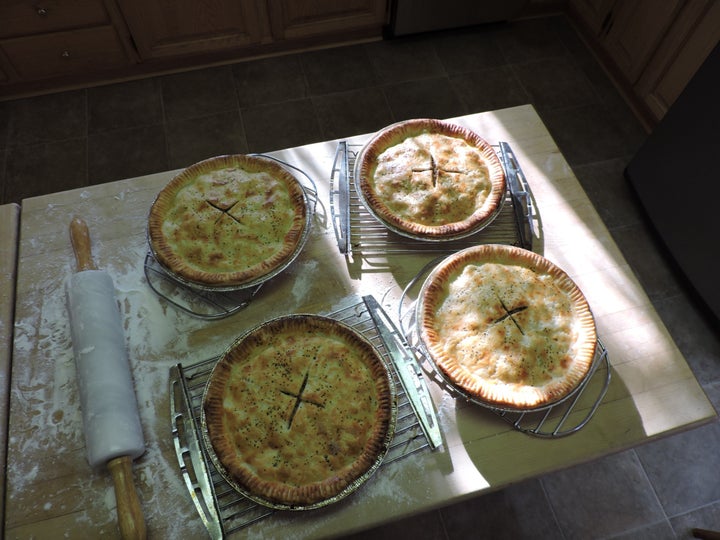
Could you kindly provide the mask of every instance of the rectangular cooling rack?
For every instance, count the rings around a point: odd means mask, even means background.
[[[530,188],[525,177],[509,144],[501,142],[493,146],[496,151],[506,173],[507,187],[502,209],[493,222],[480,232],[464,239],[439,243],[425,242],[404,237],[390,231],[373,217],[365,207],[354,188],[354,175],[355,161],[363,146],[340,141],[337,147],[330,179],[330,209],[339,251],[349,257],[355,254],[368,258],[390,254],[416,252],[430,253],[435,252],[449,253],[481,243],[495,243],[512,245],[531,250],[533,246],[534,226],[537,216],[533,206]]]
[[[367,258],[396,253],[449,253],[481,243],[501,243],[532,250],[538,216],[535,210],[529,185],[509,145],[501,141],[495,148],[506,172],[507,189],[502,211],[487,228],[467,238],[440,244],[417,241],[397,235],[378,222],[365,208],[355,191],[353,175],[355,159],[362,147],[341,141],[337,148],[330,181],[330,209],[339,251],[349,257],[359,256]],[[213,465],[205,447],[200,429],[200,411],[204,389],[218,356],[189,365],[178,364],[170,369],[170,400],[173,441],[181,474],[199,514],[211,537],[219,539],[279,512],[254,502],[240,494],[227,483]],[[398,313],[401,326],[399,331],[373,297],[352,300],[349,306],[327,315],[354,328],[372,342],[382,354],[397,387],[398,409],[394,439],[377,474],[382,474],[383,466],[416,453],[437,448],[437,439],[428,433],[428,423],[438,429],[436,414],[420,369],[449,392],[446,383],[438,377],[413,342],[412,332],[403,327],[402,299]],[[576,432],[588,422],[604,397],[611,376],[606,348],[598,341],[595,361],[591,372],[573,398],[543,411],[530,413],[515,413],[489,409],[520,432],[539,437],[558,437]],[[408,379],[407,373],[400,377],[397,370],[403,364],[392,358],[398,355],[411,359],[417,376],[415,389],[408,392],[404,386]]]
[[[213,357],[191,365],[178,364],[170,369],[170,406],[173,441],[181,473],[193,501],[212,539],[219,539],[263,519],[270,518],[275,511],[254,502],[238,493],[222,477],[215,468],[205,449],[200,428],[200,411],[204,389],[211,372],[219,357]],[[397,391],[397,416],[394,439],[377,474],[381,474],[385,465],[418,452],[431,450],[433,446],[425,434],[421,419],[416,413],[399,377],[379,329],[372,316],[370,309],[382,310],[373,297],[364,297],[360,301],[327,315],[350,326],[370,340],[381,353],[394,380]],[[425,413],[436,415],[433,409]],[[383,318],[387,319],[387,315],[382,311]],[[384,329],[391,332],[395,329]]]
[[[432,364],[420,351],[412,332],[403,326],[408,312],[403,313],[403,303],[407,292],[429,268],[438,262],[443,256],[477,244],[497,243],[511,245],[531,250],[539,217],[533,203],[530,187],[510,145],[501,141],[494,147],[506,173],[507,188],[502,210],[489,226],[476,234],[460,240],[440,243],[423,242],[398,235],[390,231],[369,213],[355,190],[354,177],[355,161],[364,145],[340,141],[336,150],[330,181],[330,209],[339,251],[349,258],[358,255],[366,259],[398,253],[414,253],[437,254],[438,258],[427,265],[406,288],[399,305],[398,318],[407,348],[413,352],[418,364],[442,388],[453,396],[471,401],[468,397],[459,393],[442,378]],[[539,411],[521,412],[504,411],[483,405],[487,409],[501,417],[515,429],[529,435],[544,438],[562,437],[577,432],[591,419],[607,392],[611,376],[608,355],[604,346],[598,340],[594,360],[588,376],[573,394],[561,402]]]

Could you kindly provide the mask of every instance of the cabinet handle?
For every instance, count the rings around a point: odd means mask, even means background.
[[[63,50],[61,53],[61,57],[65,58],[69,58],[70,56],[70,52],[67,50]]]
[[[48,11],[46,8],[42,7],[37,7],[36,11],[37,15],[41,17],[45,17],[48,15]]]

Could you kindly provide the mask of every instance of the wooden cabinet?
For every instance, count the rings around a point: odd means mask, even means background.
[[[124,50],[114,29],[108,25],[85,29],[53,33],[49,35],[31,36],[9,40],[3,44],[3,48],[17,75],[26,81],[89,71],[101,71],[126,66],[130,61]]]
[[[683,4],[683,0],[633,0],[631,1],[619,1],[614,6],[607,21],[602,41],[610,57],[631,83],[635,82],[671,25]]]
[[[586,32],[594,39],[608,57],[630,82],[635,82],[684,3],[683,0],[664,0],[660,3],[655,0],[571,0],[570,4],[579,19],[584,23]]]
[[[106,71],[132,64],[133,58],[116,29],[112,14],[112,6],[101,0],[39,0],[11,0],[0,3],[0,50],[8,70],[7,80],[11,82],[17,80],[28,81],[65,76],[88,71]]]
[[[262,9],[262,4],[256,0],[118,0],[119,6],[128,24],[132,36],[142,59],[148,59],[243,47],[261,42],[264,31],[267,26]]]
[[[334,0],[319,0],[307,1],[285,0],[268,0],[268,7],[273,39],[283,40],[335,34],[367,28],[380,30],[386,20],[386,2],[375,0],[345,0],[341,2]]]
[[[720,3],[715,0],[591,0],[569,0],[569,12],[597,54],[646,126],[650,130],[658,123],[672,103],[689,81],[720,38]]]
[[[656,51],[635,86],[636,91],[655,119],[661,119],[708,56],[720,41],[720,2],[711,0],[700,2],[690,2],[679,15],[678,19]]]
[[[149,59],[175,56],[217,50],[249,50],[256,52],[280,50],[287,42],[302,43],[309,39],[321,39],[328,36],[347,37],[347,33],[368,30],[379,37],[385,20],[386,0],[314,0],[310,1],[282,0],[117,0],[142,58]]]
[[[387,0],[206,0],[0,0],[0,99],[118,80],[181,70],[313,47],[332,46],[363,39],[380,39],[387,16]]]
[[[40,0],[36,1],[20,0],[3,0],[0,4],[0,39],[22,36],[33,35],[93,26],[110,25],[110,19],[102,0]]]

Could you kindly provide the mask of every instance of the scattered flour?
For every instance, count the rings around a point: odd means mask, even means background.
[[[292,294],[295,304],[299,305],[306,301],[306,297],[311,289],[313,282],[317,282],[318,278],[318,273],[317,271],[319,264],[316,260],[308,260],[301,263],[296,261],[297,266],[292,269],[295,279],[292,289]]]
[[[121,256],[115,257],[101,244],[93,246],[96,260],[112,261],[104,267],[113,279],[124,329],[147,450],[133,465],[147,521],[151,522],[168,512],[168,502],[174,496],[185,497],[187,504],[181,508],[190,513],[170,521],[166,536],[173,538],[205,538],[206,532],[189,496],[177,462],[166,458],[168,448],[172,446],[167,399],[170,367],[178,363],[205,359],[223,350],[228,343],[213,340],[211,332],[205,333],[202,341],[207,350],[194,351],[195,357],[188,359],[192,333],[207,329],[209,323],[170,307],[151,290],[144,275],[143,262],[147,246],[143,239],[135,242]],[[56,455],[59,461],[70,458],[76,462],[84,457],[84,434],[66,298],[66,277],[74,270],[68,260],[66,273],[55,268],[35,278],[42,294],[25,295],[35,305],[23,305],[19,311],[24,316],[15,322],[13,403],[19,408],[17,424],[11,432],[10,443],[20,449],[8,461],[7,496],[27,498],[37,492],[43,494],[39,483],[47,474],[58,474],[47,465],[26,457]],[[81,498],[70,502],[77,523],[87,522],[101,534],[114,531],[116,502],[109,476],[105,471],[91,471],[88,465],[88,480],[96,489],[81,490]],[[409,494],[397,492],[398,475],[414,473],[390,466],[377,472],[367,486],[372,496],[392,504],[402,504],[411,499]],[[289,270],[293,275],[290,303],[307,304],[317,280],[318,261],[297,261]],[[69,511],[57,500],[37,500],[37,511],[50,515]],[[247,529],[249,537],[264,538],[262,525]],[[322,523],[307,518],[308,534]],[[359,497],[351,496],[341,504],[356,507]],[[344,299],[330,312],[353,304]],[[105,486],[100,501],[97,486]],[[82,509],[94,507],[93,517]],[[135,261],[131,265],[113,261]]]
[[[66,297],[66,278],[74,269],[68,266],[67,272],[49,271],[36,277],[40,294],[23,296],[22,316],[15,323],[12,400],[14,409],[9,441],[17,451],[8,456],[7,477],[7,496],[32,499],[33,511],[50,516],[73,511],[77,522],[85,521],[100,533],[112,533],[116,521],[115,498],[109,474],[105,471],[92,471],[88,465],[88,483],[106,486],[102,503],[104,510],[98,515],[97,489],[82,489],[80,499],[73,493],[69,509],[53,502],[61,500],[61,494],[48,501],[42,480],[62,474],[63,460],[85,463],[84,433]],[[146,284],[143,269],[145,246],[138,242],[128,258],[138,262],[131,266],[106,267],[115,285],[117,300],[124,326],[129,359],[132,369],[147,452],[134,463],[148,523],[167,511],[168,493],[178,494],[191,504],[176,461],[167,461],[159,449],[171,445],[169,409],[158,408],[157,402],[167,402],[169,370],[187,352],[187,336],[206,322],[167,307]],[[203,537],[204,527],[196,515],[177,520],[178,531],[167,531],[174,537]],[[102,252],[103,245],[93,245],[93,251]],[[92,519],[84,508],[93,508]],[[193,534],[185,536],[188,527]]]

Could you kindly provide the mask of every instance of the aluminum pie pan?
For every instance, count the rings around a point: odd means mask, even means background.
[[[420,345],[420,353],[429,361],[433,371],[440,377],[445,388],[445,390],[471,403],[497,412],[506,413],[532,413],[545,411],[561,404],[571,399],[580,391],[587,379],[587,377],[581,380],[572,391],[556,400],[537,407],[515,407],[503,406],[483,400],[461,388],[436,364],[432,356],[421,339],[417,339]],[[596,364],[598,358],[597,352],[592,364]],[[588,376],[595,372],[592,366],[588,373]]]
[[[335,495],[314,503],[305,505],[293,505],[280,503],[272,501],[253,493],[242,486],[230,475],[216,454],[209,437],[205,412],[203,404],[212,378],[212,370],[203,391],[200,408],[200,427],[203,445],[206,454],[219,474],[227,484],[239,494],[260,505],[275,510],[302,511],[318,509],[334,504],[354,493],[367,482],[382,464],[394,438],[398,410],[398,396],[391,370],[384,356],[371,341],[358,331],[348,325],[330,317],[306,314],[296,314],[277,318],[298,317],[305,317],[309,316],[328,319],[350,331],[370,347],[381,361],[388,384],[391,406],[388,428],[381,449],[372,465],[341,491]],[[220,359],[224,358],[235,345],[253,332],[265,325],[271,323],[277,319],[270,319],[251,328],[235,340],[221,355]]]
[[[483,399],[461,387],[441,369],[422,337],[422,314],[424,310],[424,299],[428,288],[444,260],[438,262],[434,269],[427,276],[419,292],[414,311],[414,324],[418,351],[429,363],[431,368],[440,378],[445,386],[445,390],[458,396],[469,402],[497,412],[506,413],[530,413],[544,411],[561,404],[576,395],[583,387],[588,378],[595,372],[594,368],[599,358],[596,344],[595,354],[591,365],[584,377],[578,381],[573,389],[557,399],[535,407],[514,407],[507,405],[502,405]]]
[[[418,241],[439,244],[464,239],[479,233],[493,223],[493,222],[501,213],[506,199],[507,187],[494,210],[488,217],[467,230],[453,234],[446,234],[442,236],[430,236],[418,233],[414,233],[406,230],[388,221],[382,216],[378,214],[366,198],[360,186],[359,171],[364,153],[373,140],[372,137],[361,149],[358,153],[354,163],[353,172],[353,181],[355,190],[364,207],[371,215],[375,219],[390,231],[401,236]],[[402,124],[404,122],[398,122],[383,129],[389,129],[396,125]]]
[[[305,186],[289,171],[285,170],[291,175],[302,189],[305,212],[305,220],[303,230],[293,252],[281,263],[263,275],[243,283],[231,285],[209,285],[190,280],[178,274],[162,262],[151,242],[149,229],[145,231],[150,252],[155,260],[169,277],[180,284],[193,290],[203,292],[236,292],[257,287],[278,275],[291,265],[304,249],[311,231],[313,214]]]

